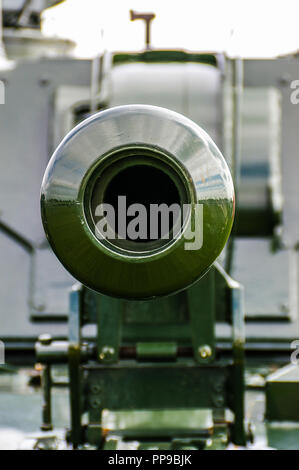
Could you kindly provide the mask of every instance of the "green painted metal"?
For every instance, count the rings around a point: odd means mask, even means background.
[[[71,292],[70,339],[68,352],[71,422],[69,440],[75,448],[85,442],[100,446],[104,445],[107,431],[103,419],[103,410],[117,411],[158,410],[162,413],[188,408],[193,409],[222,410],[229,407],[234,413],[231,437],[236,444],[243,445],[247,442],[244,427],[244,352],[242,288],[217,265],[197,284],[187,291],[188,307],[181,317],[175,309],[181,304],[183,293],[159,300],[143,302],[144,309],[141,317],[134,313],[139,302],[133,302],[133,310],[125,310],[130,303],[106,297],[79,286]],[[215,312],[215,297],[225,291],[223,308],[225,312],[223,316],[233,325],[233,350],[226,358],[217,357],[214,340]],[[202,432],[202,429],[181,431],[176,425],[165,429],[155,428],[154,420],[151,426],[133,430],[125,429],[116,431],[130,438],[143,440],[147,436],[154,436],[158,439],[187,439]],[[89,360],[81,336],[81,327],[93,321],[96,317],[97,323],[96,357]],[[170,309],[174,309],[172,333],[172,341],[161,340],[160,328],[164,321],[158,316],[166,312],[165,328],[169,327]],[[137,333],[146,330],[152,326],[151,341],[141,341]],[[134,352],[131,360],[123,358],[121,352],[124,348]],[[179,345],[189,346],[186,357],[179,357]],[[88,426],[82,426],[82,416],[88,412]],[[181,337],[182,320],[189,328]],[[208,346],[211,352],[206,356],[199,355],[200,351],[207,351]],[[156,319],[154,325],[150,318]],[[88,310],[94,313],[87,315]]]
[[[272,236],[274,232],[275,227],[281,225],[282,220],[282,216],[280,212],[275,212],[270,205],[270,199],[269,201],[269,207],[267,211],[260,207],[254,208],[247,208],[243,207],[242,210],[236,211],[235,224],[234,222],[233,234],[240,237],[263,237]]]
[[[152,437],[158,434],[163,435],[174,436],[183,433],[185,434],[190,433],[208,437],[213,433],[213,419],[212,412],[207,409],[191,409],[141,410],[104,411],[102,419],[103,428],[111,434],[117,433],[119,435],[125,436],[143,433],[144,436]]]
[[[161,361],[170,360],[175,360],[177,353],[177,344],[174,342],[140,342],[136,344],[136,355],[138,360],[157,360]]]
[[[105,296],[98,296],[97,337],[97,353],[99,362],[107,363],[118,361],[119,355],[119,349],[121,342],[121,331],[122,325],[121,304],[118,300],[109,298]]]
[[[210,363],[215,358],[215,273],[214,268],[212,268],[201,281],[199,284],[188,289],[188,300],[190,317],[191,333],[193,352],[196,361],[202,364]]]
[[[299,402],[298,398],[299,394],[299,369],[297,364],[290,364],[269,375],[266,381],[266,420],[279,422],[284,421],[295,422],[299,422]]]
[[[55,253],[73,275],[88,287],[78,285],[71,293],[68,358],[71,418],[70,441],[74,447],[87,442],[102,448],[118,446],[113,439],[109,440],[110,427],[105,424],[104,413],[136,413],[152,413],[151,421],[139,426],[121,428],[119,421],[113,432],[125,439],[156,439],[166,443],[166,448],[202,448],[215,429],[213,419],[208,427],[199,423],[185,428],[167,419],[167,425],[159,427],[159,419],[153,420],[155,412],[161,419],[181,410],[208,413],[210,417],[223,414],[225,409],[233,410],[232,442],[243,445],[246,441],[244,429],[244,367],[242,326],[243,320],[242,287],[232,280],[220,266],[211,266],[226,244],[232,225],[234,213],[234,191],[229,170],[217,147],[201,129],[180,115],[158,108],[146,106],[124,106],[103,112],[80,124],[64,141],[52,158],[44,178],[41,203],[44,226]],[[123,170],[138,166],[160,170],[174,184],[181,203],[190,203],[190,212],[183,225],[194,228],[195,204],[203,204],[203,246],[196,252],[186,249],[184,237],[139,244],[125,238],[115,241],[95,238],[93,207],[104,201],[111,183]],[[224,356],[216,349],[215,334],[216,317],[232,325],[232,349]],[[82,326],[96,323],[96,337],[88,340],[87,346],[82,339]],[[142,180],[134,182],[139,194]],[[153,56],[149,53],[142,60],[152,60]],[[166,55],[161,53],[159,60],[167,60]],[[187,56],[183,54],[178,60],[187,61]],[[122,133],[111,132],[111,126]]]
[[[94,394],[93,389],[96,384],[99,388],[98,396],[102,408],[111,410],[140,409],[156,409],[205,408],[223,407],[227,406],[228,400],[225,385],[228,375],[228,371],[223,362],[223,367],[198,367],[194,361],[186,360],[174,363],[170,362],[150,362],[141,363],[133,361],[123,361],[119,364],[102,366],[84,365],[83,369],[87,374],[88,397],[89,403]],[[96,422],[99,418],[99,406],[89,410],[91,422]]]
[[[146,299],[175,293],[192,284],[205,274],[224,247],[231,231],[234,214],[234,190],[229,170],[221,153],[204,131],[183,116],[158,107],[133,105],[117,107],[101,112],[77,126],[63,142],[49,163],[43,182],[41,202],[42,217],[46,233],[55,253],[68,270],[85,285],[98,292],[116,297],[131,299]],[[114,241],[95,237],[95,224],[91,222],[92,197],[97,179],[102,178],[104,191],[115,168],[119,174],[120,168],[134,165],[158,167],[167,177],[172,179],[179,193],[181,205],[188,203],[190,212],[182,223],[180,236],[166,241],[160,238],[155,245],[141,248],[137,242],[129,245],[127,240]],[[197,250],[187,249],[184,234],[195,227],[195,213],[198,203],[203,206],[202,236],[203,244]],[[107,126],[121,128],[121,141],[116,133],[107,133]],[[87,142],[91,143],[82,155],[82,146]],[[180,145],[173,137],[178,134]],[[156,181],[150,181],[151,187]],[[104,196],[99,196],[102,203]]]
[[[73,448],[77,448],[83,441],[82,426],[81,422],[83,406],[83,388],[82,371],[80,367],[80,364],[82,360],[81,353],[81,328],[83,321],[82,317],[84,289],[77,285],[73,289],[70,295],[69,335],[68,358],[69,380],[70,415],[71,417],[71,427],[68,439],[72,443]]]
[[[120,319],[124,320],[120,308],[124,302],[99,295],[83,288],[80,293],[88,296],[92,309],[97,304],[98,312],[98,339],[102,335],[101,344],[107,347],[108,357],[98,357],[98,362],[88,362],[84,364],[74,363],[69,366],[78,371],[72,371],[73,377],[84,377],[84,381],[79,384],[77,378],[77,389],[72,404],[74,417],[77,427],[76,438],[71,440],[76,443],[80,438],[97,445],[102,445],[103,435],[102,409],[117,410],[165,410],[187,408],[201,408],[216,409],[231,408],[236,416],[232,426],[232,438],[235,443],[243,445],[246,440],[244,429],[244,364],[242,334],[242,317],[240,313],[242,306],[239,285],[226,277],[223,283],[215,282],[215,273],[219,276],[224,274],[219,268],[212,270],[205,278],[206,282],[200,281],[197,287],[198,298],[203,301],[191,304],[196,314],[205,310],[207,317],[197,314],[195,318],[202,318],[209,326],[200,332],[203,323],[194,321],[189,311],[187,317],[191,326],[189,340],[195,358],[198,346],[194,339],[198,333],[201,344],[210,345],[213,352],[213,332],[214,321],[209,324],[208,317],[209,311],[213,320],[214,305],[209,294],[217,295],[216,286],[229,289],[226,299],[231,299],[231,308],[224,306],[229,312],[234,331],[233,356],[225,360],[215,359],[213,355],[196,363],[193,358],[176,358],[177,346],[172,342],[139,342],[135,340],[131,344],[136,346],[136,359],[128,360],[120,358],[116,361],[109,348],[113,348],[120,353],[120,346],[126,344],[122,335],[123,330],[120,324]],[[89,422],[83,438],[80,415],[88,411]],[[150,321],[152,312],[149,308],[143,316],[143,323],[138,326],[143,330]],[[78,413],[78,390],[84,389],[84,408]],[[145,430],[128,435],[132,438],[138,436],[141,440],[149,431]],[[81,313],[89,307],[84,298],[76,305],[82,305]],[[129,329],[135,326],[132,315],[126,326]],[[170,428],[169,435],[178,436],[176,428]],[[152,305],[159,311],[159,301],[152,301]],[[159,328],[156,328],[156,336],[159,337]],[[158,428],[153,434],[160,435]],[[138,316],[134,319],[138,322]]]
[[[113,64],[116,65],[126,63],[134,63],[143,62],[147,63],[154,62],[188,62],[201,63],[211,65],[217,67],[217,59],[215,54],[207,54],[189,53],[184,51],[176,50],[152,50],[150,51],[146,51],[139,53],[118,53],[113,55]]]
[[[126,441],[137,442],[137,449],[142,449],[153,448],[166,450],[177,449],[192,445],[194,450],[204,447],[206,442],[210,439],[213,434],[213,424],[212,415],[209,410],[187,409],[182,409],[168,410],[149,410],[105,412],[103,418],[103,428],[106,434],[105,442],[108,443],[114,442],[116,447],[120,444]],[[99,433],[97,432],[96,427],[91,425],[87,431],[89,438],[92,433],[95,440],[93,444],[97,445]]]
[[[151,268],[154,274],[149,277],[146,266],[140,262],[128,263],[117,257],[111,257],[108,253],[103,255],[101,251],[95,246],[92,252],[80,251],[75,251],[69,254],[72,258],[72,273],[80,279],[80,273],[83,266],[90,266],[94,278],[99,269],[106,275],[102,277],[103,290],[108,294],[112,284],[116,286],[119,296],[125,298],[132,289],[131,277],[134,276],[134,294],[143,297],[151,297],[155,291],[157,296],[163,295],[166,281],[166,289],[173,288],[178,291],[182,285],[182,279],[178,278],[178,271],[184,267],[192,277],[192,282],[197,281],[197,270],[199,263],[203,268],[202,274],[209,268],[211,259],[223,248],[225,241],[216,249],[207,243],[204,252],[199,252],[195,257],[193,252],[184,250],[184,241],[176,245],[175,251],[167,256],[163,253],[152,261]],[[57,201],[51,201],[51,207],[47,207],[45,218],[55,221],[55,230],[58,236],[53,249],[58,242],[73,247],[80,245],[82,234],[70,228],[74,219],[79,217],[76,208],[61,206]],[[226,214],[232,215],[233,207],[215,203],[215,201],[205,201],[206,213],[206,223],[203,233],[204,240],[211,240],[211,229],[216,235],[218,226],[224,227],[226,220]],[[231,225],[226,229],[225,242],[229,234]],[[143,283],[147,276],[147,284]],[[184,275],[183,269],[180,277]],[[159,279],[161,283],[159,288]]]
[[[42,378],[43,397],[42,412],[42,422],[41,429],[44,431],[48,431],[53,429],[52,420],[52,405],[51,388],[52,384],[51,373],[51,366],[47,365],[43,365]]]
[[[232,424],[232,438],[234,443],[243,445],[246,441],[244,429],[244,365],[242,331],[242,291],[237,283],[231,280],[217,265],[205,278],[192,288],[194,293],[187,292],[189,300],[188,309],[182,319],[189,321],[189,337],[188,341],[191,351],[186,358],[177,357],[179,343],[159,340],[141,342],[131,336],[131,343],[124,341],[124,302],[97,294],[82,287],[73,290],[71,297],[72,320],[70,320],[70,332],[72,339],[68,351],[71,415],[71,429],[68,438],[75,448],[85,441],[98,446],[104,445],[106,432],[102,416],[103,410],[144,410],[148,412],[156,410],[166,413],[184,408],[218,410],[229,408],[234,412],[235,418]],[[211,301],[224,286],[228,291],[225,297],[231,303],[222,307],[229,312],[234,334],[233,347],[233,354],[225,359],[215,357],[215,345],[213,341],[214,314],[215,304]],[[93,320],[86,315],[89,304],[92,311],[97,312],[98,348],[97,360],[90,360],[82,354],[83,348],[80,331],[83,325]],[[155,436],[163,441],[163,436],[169,439],[189,439],[193,432],[179,430],[177,426],[171,426],[166,430],[155,429],[155,420],[151,426],[133,430],[126,429],[117,431],[129,438],[141,440],[150,435]],[[136,348],[135,359],[123,359],[120,355],[122,346]],[[136,326],[144,330],[150,323],[153,309],[146,308],[143,314],[142,323]],[[198,344],[211,346],[212,355],[198,360]],[[157,322],[154,330],[158,339],[160,335],[158,316],[160,301],[147,302],[157,311],[153,316]],[[140,319],[131,313],[126,324],[126,329],[134,328]],[[89,417],[87,427],[82,426],[82,416],[86,411]],[[163,299],[164,309],[167,299],[174,308],[173,297]],[[224,276],[222,283],[215,283],[215,277]],[[178,331],[181,326],[179,322],[173,332]],[[100,356],[104,349],[108,355]],[[180,320],[179,315],[173,318]],[[202,318],[203,322],[196,320]],[[198,429],[195,434],[202,431]],[[189,311],[193,308],[193,314]]]
[[[77,345],[72,345],[72,343],[69,347],[69,355],[68,359],[69,371],[70,400],[71,427],[69,439],[75,449],[81,444],[83,440],[81,419],[82,417],[82,403],[83,399],[82,392],[82,387],[83,383],[82,378],[82,372],[80,366],[80,347]]]
[[[234,413],[234,421],[232,425],[232,439],[235,444],[245,446],[247,441],[247,437],[245,429],[245,357],[244,349],[245,339],[245,326],[244,289],[242,285],[232,279],[224,270],[220,265],[216,265],[217,269],[221,274],[227,285],[228,291],[229,313],[229,321],[232,326],[232,355],[233,363],[231,372],[230,395],[230,407]]]

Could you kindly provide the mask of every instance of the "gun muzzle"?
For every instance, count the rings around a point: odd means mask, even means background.
[[[49,242],[60,261],[73,276],[89,288],[104,294],[129,299],[145,299],[174,293],[187,287],[204,275],[221,252],[230,234],[234,215],[234,191],[231,176],[225,160],[212,140],[200,127],[185,117],[163,108],[143,105],[128,105],[109,109],[94,115],[77,126],[68,134],[56,150],[49,163],[42,183],[41,200],[42,219]]]

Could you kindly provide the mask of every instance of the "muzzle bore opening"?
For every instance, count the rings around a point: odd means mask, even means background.
[[[148,150],[141,152],[118,155],[99,172],[95,170],[95,174],[89,198],[90,218],[91,222],[90,227],[97,238],[103,243],[115,248],[136,253],[148,253],[165,248],[165,246],[174,242],[179,237],[188,214],[184,207],[190,200],[186,182],[186,178],[170,159]]]

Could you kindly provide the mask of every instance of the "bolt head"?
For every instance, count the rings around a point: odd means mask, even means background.
[[[212,350],[210,346],[208,345],[202,345],[204,346],[200,346],[198,350],[199,354],[202,359],[206,359],[212,356]]]
[[[107,360],[111,359],[114,355],[115,353],[115,349],[112,347],[108,346],[104,346],[102,349],[100,354],[99,355],[100,360]]]
[[[96,394],[100,393],[101,389],[101,387],[100,386],[96,384],[92,384],[90,388],[92,393]]]
[[[43,345],[50,345],[52,341],[52,336],[49,334],[41,334],[38,339],[39,342]]]
[[[97,398],[93,398],[90,400],[90,404],[92,408],[96,409],[100,407],[101,405],[101,400]]]
[[[213,399],[214,405],[219,408],[223,406],[224,404],[224,397],[220,395],[215,395]]]

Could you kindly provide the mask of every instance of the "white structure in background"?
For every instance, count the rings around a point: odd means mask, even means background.
[[[5,87],[4,82],[0,80],[0,104],[4,104],[5,102]]]
[[[3,43],[2,34],[2,0],[0,0],[0,65],[4,62],[6,61],[5,51]],[[4,104],[5,102],[5,87],[4,82],[0,80],[0,104]],[[0,359],[0,364],[1,362],[1,357]]]
[[[3,343],[0,339],[0,365],[5,364],[5,348],[4,341]]]

